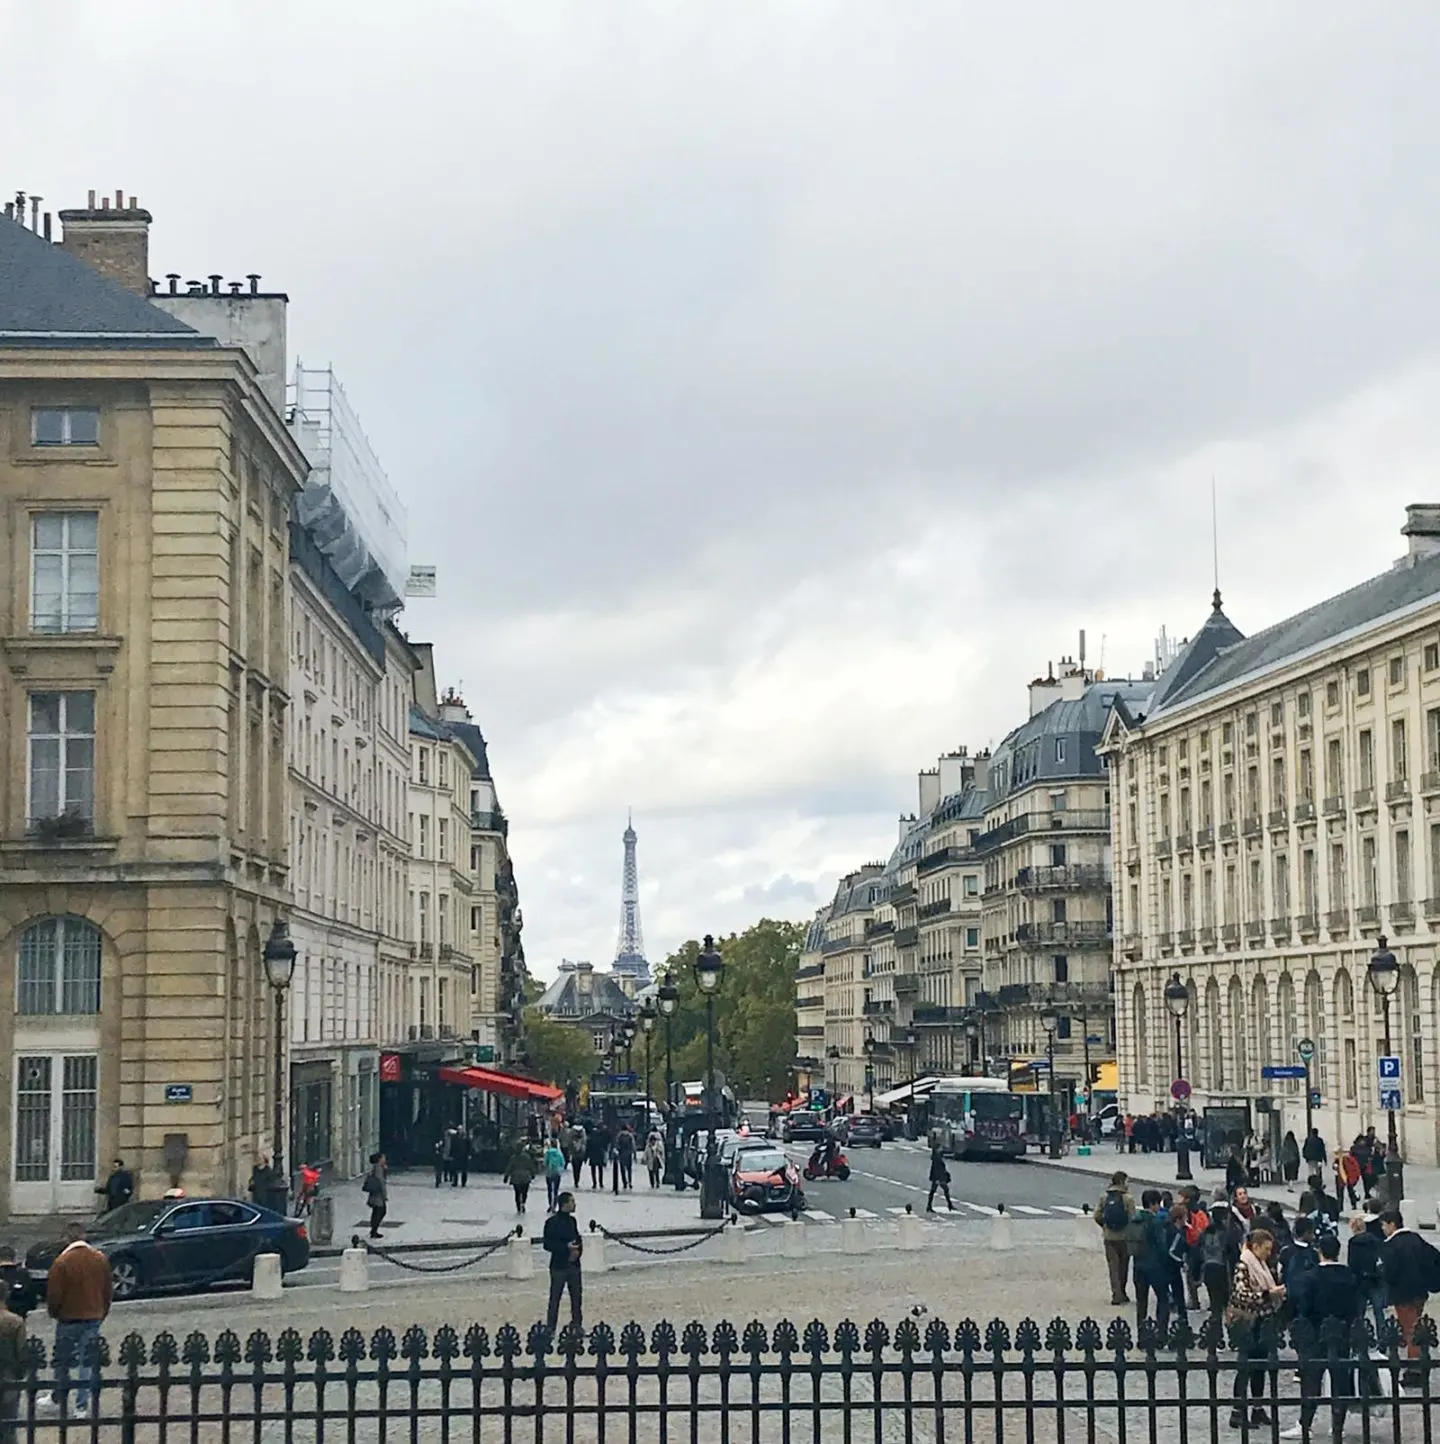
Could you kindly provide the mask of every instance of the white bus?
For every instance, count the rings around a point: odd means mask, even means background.
[[[1009,1089],[1007,1080],[988,1077],[961,1077],[940,1078],[929,1093],[930,1139],[932,1147],[938,1143],[942,1151],[957,1158],[1016,1158],[1024,1155],[1023,1120],[1023,1099]]]

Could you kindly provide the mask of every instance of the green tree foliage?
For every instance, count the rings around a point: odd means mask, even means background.
[[[716,1027],[715,1064],[738,1097],[774,1100],[783,1097],[792,1082],[795,1051],[795,975],[804,934],[802,925],[765,919],[737,934],[716,941],[726,967],[715,1001]],[[694,979],[694,965],[701,943],[691,939],[665,961],[681,994],[673,1025],[674,1072],[678,1081],[703,1080],[706,1064],[706,999]],[[656,1029],[657,1063],[663,1069],[664,1022]]]
[[[570,1082],[587,1082],[599,1065],[589,1030],[560,1023],[547,1018],[533,1006],[525,1011],[525,1049],[528,1054],[530,1071],[539,1078],[564,1089]]]

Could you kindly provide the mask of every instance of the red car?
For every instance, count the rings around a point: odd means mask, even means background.
[[[771,1148],[747,1148],[736,1155],[730,1183],[731,1199],[736,1209],[754,1212],[773,1210],[792,1212],[804,1211],[806,1205],[801,1177],[794,1164],[779,1147]]]

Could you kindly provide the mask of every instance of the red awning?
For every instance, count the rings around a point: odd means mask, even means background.
[[[564,1096],[562,1090],[536,1081],[501,1071],[477,1066],[461,1067],[441,1067],[439,1075],[442,1082],[475,1089],[518,1099],[541,1102],[551,1102],[559,1100]]]

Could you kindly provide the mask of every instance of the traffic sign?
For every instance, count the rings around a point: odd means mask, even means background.
[[[1308,1106],[1313,1109],[1322,1107],[1321,1089],[1313,1088],[1309,1090],[1308,1101]]]
[[[1308,1072],[1304,1065],[1264,1065],[1261,1070],[1262,1078],[1273,1080],[1304,1079]]]
[[[1383,1111],[1392,1112],[1402,1111],[1403,1107],[1401,1089],[1397,1086],[1382,1084],[1379,1091],[1379,1101],[1380,1107]]]
[[[1184,1102],[1191,1096],[1192,1088],[1188,1081],[1184,1079],[1177,1079],[1171,1084],[1170,1093],[1173,1099],[1178,1102]]]
[[[1295,1046],[1296,1053],[1304,1063],[1308,1063],[1313,1059],[1316,1049],[1312,1039],[1307,1037],[1299,1039]]]
[[[1397,1081],[1401,1078],[1401,1058],[1397,1055],[1380,1055],[1377,1059],[1378,1078],[1383,1081]]]

